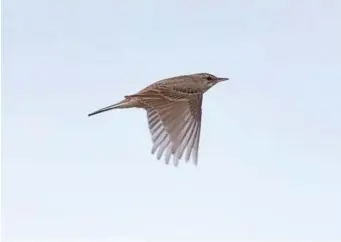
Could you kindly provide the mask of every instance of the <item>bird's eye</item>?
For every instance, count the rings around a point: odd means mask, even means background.
[[[209,76],[205,78],[208,80],[212,80],[212,78],[213,77]]]

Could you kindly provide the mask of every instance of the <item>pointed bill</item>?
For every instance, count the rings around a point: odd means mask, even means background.
[[[217,80],[218,82],[225,81],[229,80],[229,78],[223,77],[218,77]]]

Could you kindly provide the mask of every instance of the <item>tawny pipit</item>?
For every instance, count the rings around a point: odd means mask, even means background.
[[[168,164],[172,155],[173,157],[173,162],[176,167],[184,155],[187,163],[191,156],[194,164],[198,165],[198,155],[200,135],[202,110],[201,110],[203,95],[206,91],[219,82],[227,80],[229,78],[220,78],[208,73],[197,73],[195,74],[178,76],[161,80],[150,85],[135,94],[126,96],[125,99],[120,102],[98,110],[88,115],[89,116],[114,109],[123,108],[140,108],[145,109],[147,113],[148,123],[152,138],[153,143],[152,154],[157,153],[157,160],[164,154],[166,164]]]

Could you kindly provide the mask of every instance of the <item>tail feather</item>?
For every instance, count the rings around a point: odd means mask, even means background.
[[[123,101],[117,103],[103,108],[93,112],[87,115],[90,116],[91,116],[104,112],[115,109],[124,108],[125,108],[126,104],[127,104],[127,100],[123,100]]]

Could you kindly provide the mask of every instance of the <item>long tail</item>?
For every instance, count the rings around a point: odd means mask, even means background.
[[[95,115],[100,113],[108,111],[114,109],[124,108],[128,108],[132,106],[129,106],[127,101],[129,100],[124,100],[122,101],[117,103],[103,108],[93,112],[87,115],[90,116]]]

